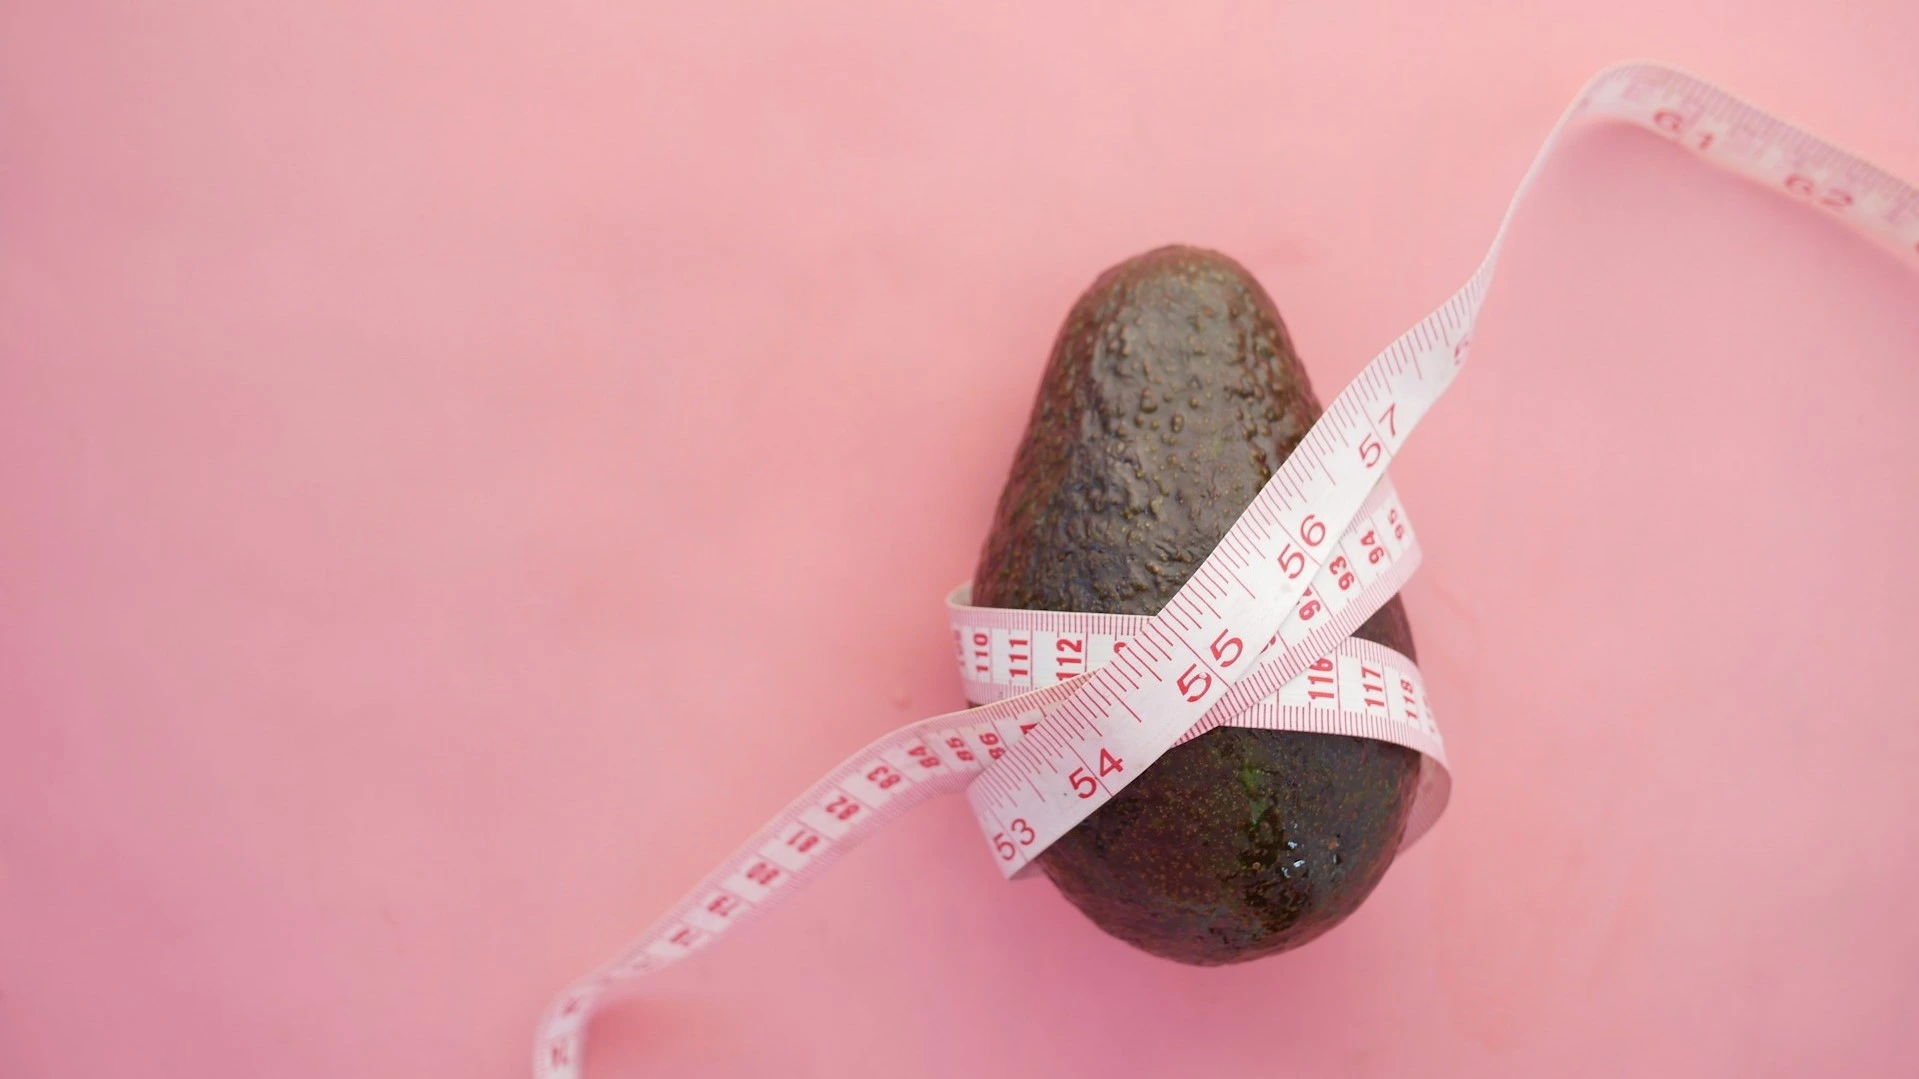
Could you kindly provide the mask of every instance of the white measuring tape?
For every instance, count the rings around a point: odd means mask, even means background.
[[[1592,78],[1554,128],[1518,186],[1486,256],[1465,287],[1372,360],[1335,400],[1173,600],[1153,617],[975,609],[963,587],[947,601],[967,698],[991,704],[914,723],[868,744],[791,803],[622,953],[560,994],[543,1018],[533,1052],[539,1079],[575,1079],[581,1072],[585,1024],[610,990],[670,965],[763,913],[889,820],[936,795],[964,789],[996,863],[1009,878],[1024,872],[1047,846],[1097,809],[1173,745],[1219,725],[1357,735],[1405,745],[1422,753],[1422,774],[1404,840],[1410,844],[1438,818],[1450,789],[1442,743],[1416,666],[1398,653],[1347,636],[1406,582],[1419,558],[1409,520],[1382,476],[1404,440],[1461,369],[1504,236],[1524,196],[1572,120],[1588,115],[1620,119],[1667,136],[1710,160],[1842,217],[1912,253],[1919,252],[1919,192],[1897,178],[1685,72],[1640,62],[1611,68]]]

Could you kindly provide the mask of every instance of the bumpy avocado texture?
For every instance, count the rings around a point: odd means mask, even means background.
[[[1245,269],[1224,255],[1189,247],[1165,247],[1108,269],[1078,300],[1059,333],[975,574],[974,602],[995,607],[1136,614],[1155,614],[1195,570],[1315,421],[1320,408],[1274,303]],[[1155,955],[1200,966],[1234,963],[1286,950],[1320,935],[1351,913],[1377,885],[1397,851],[1415,791],[1420,759],[1414,750],[1366,738],[1227,727],[1174,748],[1042,855],[1038,864],[1064,895],[1104,931]],[[1415,646],[1397,596],[1353,634],[1412,656]]]

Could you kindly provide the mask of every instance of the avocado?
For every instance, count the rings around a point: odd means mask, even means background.
[[[1249,271],[1223,254],[1173,245],[1147,252],[1105,271],[1077,301],[1059,331],[974,576],[974,603],[1004,608],[1153,615],[1173,597],[1308,430],[1321,411],[1277,308]],[[1066,898],[1107,933],[1154,955],[1194,965],[1225,965],[1279,952],[1313,939],[1351,914],[1379,882],[1398,849],[1417,786],[1419,754],[1410,748],[1361,737],[1220,727],[1173,749],[1046,851],[1037,862]],[[1353,634],[1414,657],[1411,630],[1397,595]]]

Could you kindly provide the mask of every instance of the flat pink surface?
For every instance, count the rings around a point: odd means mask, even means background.
[[[1279,300],[1324,396],[1466,277],[1538,140],[1587,76],[1611,61],[1647,55],[1688,65],[1909,177],[1919,176],[1919,9],[1910,3],[1608,3],[1051,5],[504,3],[13,2],[0,15],[0,1076],[519,1077],[548,995],[623,943],[790,795],[872,734],[958,702],[938,598],[969,573],[1054,330],[1074,296],[1107,264],[1164,241],[1212,244],[1249,264]],[[1154,961],[1100,935],[1045,884],[1003,885],[958,800],[918,811],[766,922],[658,980],[596,1025],[592,1076],[1517,1076],[1913,1074],[1919,983],[1916,697],[1919,271],[1834,223],[1629,130],[1592,126],[1573,140],[1519,220],[1468,371],[1395,469],[1429,552],[1408,599],[1457,770],[1453,808],[1346,926],[1290,956],[1206,971]]]

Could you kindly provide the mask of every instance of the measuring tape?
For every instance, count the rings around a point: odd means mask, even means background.
[[[1009,879],[1026,873],[1043,850],[1110,799],[1171,746],[1220,725],[1356,735],[1405,745],[1422,753],[1422,770],[1404,841],[1411,844],[1439,817],[1450,789],[1442,741],[1416,666],[1403,655],[1347,636],[1403,586],[1419,560],[1411,523],[1383,475],[1411,431],[1461,370],[1504,237],[1521,202],[1570,123],[1588,115],[1626,121],[1669,138],[1717,163],[1852,222],[1912,255],[1919,251],[1919,193],[1903,181],[1687,73],[1661,65],[1634,62],[1595,75],[1557,123],[1519,184],[1481,264],[1463,288],[1373,359],[1335,400],[1176,596],[1152,618],[973,608],[964,586],[947,599],[957,658],[968,699],[988,703],[900,728],[861,749],[787,806],[622,953],[560,994],[542,1019],[533,1050],[538,1079],[576,1079],[582,1067],[585,1025],[609,992],[680,960],[767,911],[885,823],[936,795],[964,790],[995,863]]]

